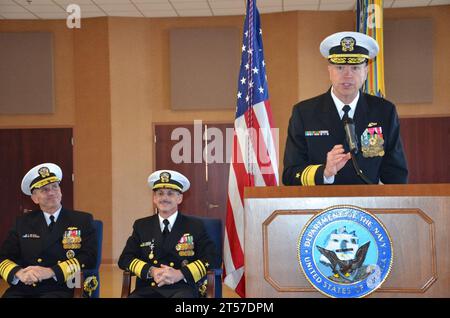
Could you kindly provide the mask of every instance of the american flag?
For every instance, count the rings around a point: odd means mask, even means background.
[[[268,89],[263,50],[262,33],[260,26],[260,19],[255,0],[247,0],[247,12],[244,24],[244,28],[241,63],[238,81],[236,116],[234,126],[233,146],[229,177],[228,192],[226,225],[224,249],[225,284],[236,291],[241,297],[245,297],[244,254],[244,187],[263,186],[273,186],[278,185],[278,133],[273,127],[272,115],[268,95]]]

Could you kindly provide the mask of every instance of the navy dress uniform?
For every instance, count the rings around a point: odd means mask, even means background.
[[[84,212],[72,211],[61,207],[56,222],[48,226],[42,210],[35,210],[18,217],[14,225],[0,248],[0,276],[10,284],[10,288],[5,292],[4,297],[69,297],[73,295],[73,288],[75,284],[74,275],[83,268],[89,268],[95,265],[97,251],[96,234],[92,224],[93,220],[92,215]],[[31,195],[32,191],[54,182],[60,182],[62,175],[61,169],[56,165],[49,162],[35,167],[26,174],[22,181],[22,190],[26,195]],[[56,275],[54,277],[29,285],[22,283],[15,275],[19,270],[30,266],[50,267]]]
[[[177,212],[171,231],[165,235],[161,230],[160,220],[158,214],[140,219],[135,221],[132,234],[128,239],[118,262],[120,269],[129,270],[137,276],[135,292],[141,297],[172,297],[176,295],[183,297],[198,297],[199,282],[205,277],[209,267],[215,268],[220,264],[216,264],[218,258],[215,245],[209,237],[201,220]],[[148,181],[149,185],[154,191],[163,188],[176,190],[182,193],[188,190],[190,185],[188,179],[178,172],[169,170],[159,170],[149,176]],[[163,264],[181,270],[185,279],[173,284],[158,287],[149,273],[152,266],[159,267]]]
[[[328,152],[337,144],[345,145],[345,131],[339,114],[332,96],[330,88],[326,93],[294,105],[289,124],[284,159],[283,181],[284,185],[317,185],[324,184],[324,171]],[[400,129],[398,116],[394,104],[385,99],[360,92],[353,118],[355,125],[356,137],[360,146],[360,150],[356,156],[359,167],[372,183],[388,183],[401,184],[407,182],[408,170],[400,136]],[[358,32],[339,32],[328,37],[321,43],[320,50],[323,56],[327,58],[331,64],[346,65],[356,65],[367,63],[368,59],[374,58],[378,52],[378,44],[372,38]],[[333,184],[359,184],[364,183],[357,174],[350,159],[340,171],[335,175]]]

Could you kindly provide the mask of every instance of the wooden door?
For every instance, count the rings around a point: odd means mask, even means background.
[[[73,184],[72,180],[73,166],[72,133],[72,128],[59,128],[57,129],[0,129],[0,168],[1,172],[0,185],[0,242],[3,242],[16,217],[26,212],[37,208],[30,198],[21,192],[21,182],[23,177],[29,169],[38,164],[46,162],[51,162],[59,165],[63,172],[63,178],[61,185],[63,196],[62,202],[65,208],[73,209]]]
[[[447,144],[450,137],[450,117],[438,117],[434,118],[400,118],[401,132],[405,153],[407,158],[409,174],[409,183],[450,183],[450,151]]]
[[[184,194],[184,198],[179,210],[186,214],[218,218],[222,219],[223,226],[225,223],[228,182],[229,164],[226,157],[227,153],[226,144],[226,128],[232,129],[234,124],[207,124],[203,123],[200,128],[193,125],[155,125],[155,170],[166,169],[176,170],[184,174],[191,181],[191,187],[189,191]],[[222,143],[222,159],[217,162],[208,163],[203,154],[211,143],[217,144],[214,139],[209,141],[205,138],[205,132],[207,137],[209,131],[221,132],[223,138]],[[182,153],[183,158],[190,159],[179,163],[179,153],[181,137],[179,133],[184,131],[190,133],[190,154]],[[176,140],[171,140],[172,134]],[[199,148],[202,154],[199,157]]]
[[[221,133],[223,137],[223,146],[220,154],[212,153],[213,157],[219,159],[214,162],[205,162],[207,174],[206,176],[207,192],[207,196],[205,197],[206,215],[222,219],[222,224],[225,226],[227,204],[229,172],[230,166],[229,162],[231,158],[231,152],[230,154],[232,138],[227,138],[227,129],[233,131],[233,124],[206,124],[205,126],[207,139],[206,146],[208,151],[212,151],[210,145],[215,143],[215,138],[210,135],[214,135],[214,130]],[[215,151],[219,150],[217,146]]]

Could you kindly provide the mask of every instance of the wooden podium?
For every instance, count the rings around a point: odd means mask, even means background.
[[[311,286],[303,274],[298,259],[298,240],[303,227],[312,216],[324,209],[339,205],[353,205],[368,211],[377,216],[385,226],[391,237],[393,244],[394,259],[390,275],[379,289],[367,297],[450,297],[450,184],[423,184],[419,185],[374,185],[342,186],[290,187],[245,188],[245,263],[246,297],[325,297]]]

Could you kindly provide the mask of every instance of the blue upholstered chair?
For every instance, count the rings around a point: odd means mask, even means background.
[[[222,265],[222,223],[221,219],[218,219],[206,217],[202,217],[194,216],[197,218],[202,220],[205,226],[207,232],[209,236],[216,246],[217,250],[217,254],[219,258],[217,263]],[[208,298],[222,298],[222,267],[214,269],[210,269],[207,271],[207,275],[205,279],[207,281],[205,295]],[[131,277],[134,275],[129,271],[127,270],[123,272],[123,278],[121,298],[128,297],[131,291]]]
[[[99,268],[101,263],[102,255],[103,226],[103,222],[99,220],[94,220],[93,223],[96,232],[97,238],[97,258],[95,267],[91,269],[82,269],[81,276],[81,284],[80,288],[76,288],[74,297],[93,298],[99,298],[100,294],[100,283]]]
[[[210,238],[216,246],[219,258],[217,263],[222,265],[222,242],[223,242],[222,238],[223,234],[222,227],[222,223],[221,219],[205,217],[196,217],[202,220],[205,226],[207,232]],[[222,268],[209,269],[207,275],[207,298],[222,298]]]

